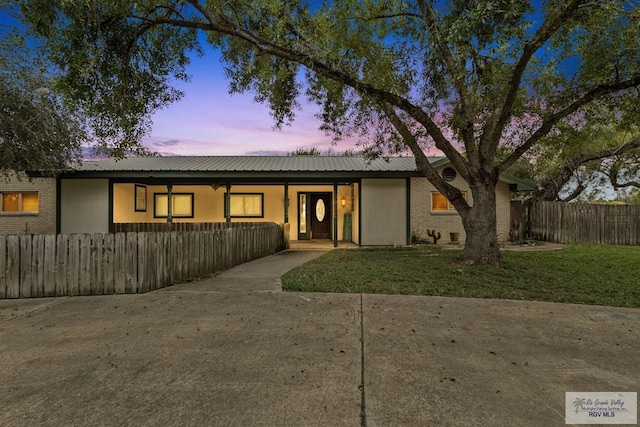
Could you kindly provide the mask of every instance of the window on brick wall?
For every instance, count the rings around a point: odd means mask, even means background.
[[[455,208],[443,194],[439,192],[431,192],[431,210],[434,211],[446,212],[449,211],[455,211]],[[466,200],[466,193],[464,190],[462,194]]]
[[[0,195],[0,212],[5,213],[39,213],[39,197],[38,192],[2,192]]]

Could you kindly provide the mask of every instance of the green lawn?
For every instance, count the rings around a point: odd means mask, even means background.
[[[459,251],[442,249],[432,246],[420,246],[397,249],[334,250],[287,273],[283,278],[283,289],[290,291],[427,295],[545,301],[629,307],[640,307],[640,246],[572,245],[557,251],[519,252],[503,251],[503,265],[497,268],[478,266],[467,266],[454,262]]]

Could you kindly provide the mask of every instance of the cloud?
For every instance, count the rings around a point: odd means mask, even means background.
[[[168,147],[178,145],[182,142],[176,139],[170,139],[172,140],[160,141],[155,141],[151,143],[153,146],[162,147]]]
[[[244,153],[244,155],[251,156],[285,156],[289,153],[287,151],[269,150],[258,150],[256,151],[249,151]]]

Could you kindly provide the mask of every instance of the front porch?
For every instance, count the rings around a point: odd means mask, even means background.
[[[110,230],[120,229],[121,224],[130,227],[139,224],[163,224],[173,229],[180,229],[184,226],[198,228],[197,224],[218,223],[273,222],[288,225],[288,237],[303,248],[322,247],[343,247],[345,242],[357,247],[359,243],[359,182],[307,182],[227,183],[222,185],[200,182],[184,182],[176,181],[169,183],[150,180],[119,182],[112,180],[110,184]]]

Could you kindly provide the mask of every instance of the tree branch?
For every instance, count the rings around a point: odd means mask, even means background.
[[[585,189],[585,187],[582,182],[578,182],[577,186],[572,193],[560,201],[567,202],[573,200],[581,194]]]
[[[627,187],[635,187],[640,188],[640,181],[629,181],[620,183],[617,179],[617,175],[616,175],[611,176],[610,174],[610,178],[613,188],[616,189]]]
[[[424,0],[419,0],[418,2],[424,16],[429,32],[434,39],[444,59],[446,65],[452,78],[454,86],[460,98],[460,103],[464,117],[465,124],[462,128],[462,137],[464,142],[467,155],[472,164],[478,164],[480,163],[475,143],[474,130],[474,114],[473,109],[469,101],[469,94],[464,83],[465,76],[464,67],[457,63],[452,52],[447,45],[441,33],[432,5],[428,5]]]
[[[409,12],[402,12],[393,14],[376,15],[368,17],[353,17],[348,19],[368,22],[376,20],[388,19],[392,19],[401,17],[418,18],[422,18],[422,16],[418,14]]]
[[[406,125],[389,104],[385,103],[379,103],[380,107],[396,130],[400,135],[405,143],[411,150],[415,158],[417,168],[440,192],[446,196],[449,201],[453,204],[459,212],[463,211],[465,212],[469,210],[469,206],[459,189],[451,185],[439,176],[420,147],[415,137]],[[467,181],[468,172],[463,170],[460,172]]]
[[[219,22],[195,0],[186,0],[191,4],[208,20],[208,24],[191,21],[186,22],[184,26],[225,34],[243,40],[253,46],[261,54],[267,54],[300,64],[321,76],[341,83],[354,89],[361,94],[394,106],[404,111],[424,127],[428,134],[432,137],[437,148],[441,150],[461,173],[467,173],[468,168],[463,158],[444,135],[433,119],[420,108],[401,96],[378,88],[368,83],[363,82],[355,77],[333,68],[316,59],[311,58],[305,54],[269,41],[239,27],[226,17],[222,12],[217,13],[223,22]],[[157,23],[182,26],[182,22],[178,20],[170,20],[160,19]]]
[[[545,119],[540,127],[522,144],[518,147],[502,162],[497,166],[498,172],[503,172],[543,137],[547,135],[560,120],[575,112],[587,103],[600,97],[626,89],[640,85],[640,74],[630,79],[620,82],[603,84],[594,88],[564,108],[549,116]]]
[[[620,170],[620,167],[614,164],[611,168],[608,175],[611,183],[614,189],[622,188],[627,187],[635,187],[640,188],[640,181],[634,180],[623,182],[619,182],[618,178],[618,174]],[[620,154],[625,151],[640,147],[640,135],[637,135],[621,147],[620,146],[621,150],[624,146],[624,151],[616,150],[614,154]]]
[[[491,136],[491,138],[482,138],[481,143],[481,151],[486,152],[486,156],[491,156],[490,149],[496,150],[492,142],[498,140],[512,114],[513,108],[521,83],[523,75],[531,59],[535,53],[540,48],[561,28],[563,24],[575,14],[580,6],[586,2],[586,0],[571,0],[559,15],[551,19],[547,17],[530,42],[526,42],[521,56],[516,64],[511,78],[508,85],[508,90],[501,108],[493,114],[498,114],[497,119],[492,117],[487,120],[487,124],[496,124],[485,129],[485,133]]]

